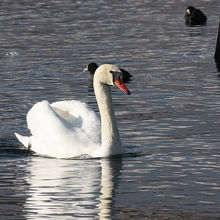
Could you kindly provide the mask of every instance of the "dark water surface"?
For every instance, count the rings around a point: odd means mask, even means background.
[[[64,0],[0,1],[0,122],[0,219],[154,219],[220,219],[220,213],[220,80],[213,57],[215,48],[220,8],[219,0],[199,0],[195,3],[209,18],[206,26],[186,27],[183,19],[186,6],[190,5],[191,1],[163,0],[151,1],[112,0],[76,1]],[[133,82],[128,85],[132,96],[126,96],[116,89],[113,89],[114,106],[123,144],[129,153],[121,157],[109,159],[76,159],[66,160],[40,157],[25,150],[15,138],[14,133],[29,134],[26,125],[26,114],[33,104],[44,99],[51,101],[78,99],[84,101],[97,110],[94,94],[87,88],[88,76],[82,71],[91,60],[100,63],[114,63],[134,74]]]

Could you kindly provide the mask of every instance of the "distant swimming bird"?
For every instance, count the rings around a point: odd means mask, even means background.
[[[185,21],[186,24],[189,25],[201,25],[206,24],[207,20],[207,18],[203,12],[199,9],[195,9],[197,8],[190,6],[186,8]]]
[[[96,70],[99,66],[96,63],[92,62],[94,63],[89,63],[87,67],[83,70],[83,72],[88,71],[90,72],[89,77],[89,85],[92,86],[93,86],[93,82],[94,74]],[[132,75],[127,71],[123,69],[120,68],[120,70],[122,73],[122,80],[124,83],[128,83],[128,82],[132,80],[130,78],[134,76]]]

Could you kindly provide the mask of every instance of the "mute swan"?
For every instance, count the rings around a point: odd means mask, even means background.
[[[89,73],[89,87],[93,87],[93,80],[95,72],[98,67],[98,65],[97,64],[93,62],[94,63],[89,63],[87,67],[83,70],[83,72],[88,71],[89,71],[90,75]],[[119,68],[122,73],[122,79],[124,83],[129,83],[127,82],[131,81],[131,77],[133,77],[133,75],[132,75],[127,71],[123,69]]]
[[[94,77],[94,89],[101,117],[101,130],[100,127],[100,122],[95,112],[90,109],[86,104],[79,101],[66,101],[56,102],[51,104],[47,101],[38,102],[31,108],[27,115],[27,124],[32,136],[29,137],[14,133],[18,139],[24,146],[41,155],[43,155],[60,158],[68,158],[86,154],[95,157],[106,157],[123,153],[122,152],[122,148],[112,103],[111,90],[110,86],[114,85],[129,95],[131,93],[124,84],[122,80],[122,73],[119,68],[114,65],[108,64],[103,64],[96,69]]]

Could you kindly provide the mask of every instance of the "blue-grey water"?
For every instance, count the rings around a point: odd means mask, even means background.
[[[219,0],[197,0],[196,4],[208,17],[207,25],[190,27],[184,25],[185,8],[193,2],[186,0],[149,1],[115,0],[72,1],[68,0],[45,0],[13,1],[0,1],[0,147],[0,219],[119,219],[220,219],[220,77],[213,58],[215,50],[220,8]],[[88,90],[88,74],[81,72],[91,61],[101,63],[113,63],[127,70],[134,75],[133,80],[128,86],[131,91],[130,97],[113,88],[114,106],[123,145],[128,153],[119,157],[108,159],[83,159],[77,158],[69,160],[41,157],[25,150],[15,138],[14,133],[29,134],[26,124],[26,114],[33,104],[44,99],[52,101],[77,99],[87,103],[97,111],[94,94]]]

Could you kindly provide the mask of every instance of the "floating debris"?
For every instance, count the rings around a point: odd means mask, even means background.
[[[19,55],[18,54],[16,51],[9,51],[8,53],[7,51],[5,55],[8,57],[13,58]]]

